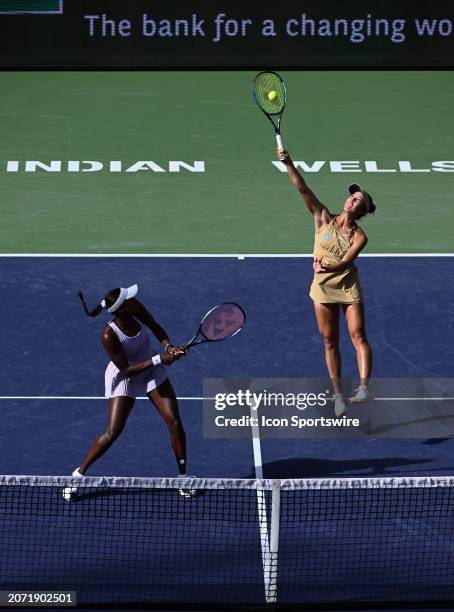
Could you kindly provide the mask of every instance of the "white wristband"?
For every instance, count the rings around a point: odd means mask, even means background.
[[[158,354],[152,357],[152,362],[154,366],[160,365],[162,361],[161,359],[161,355]]]

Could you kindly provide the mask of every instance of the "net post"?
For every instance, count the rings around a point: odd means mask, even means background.
[[[280,512],[281,490],[281,480],[274,480],[272,487],[271,516],[270,542],[269,551],[269,569],[268,590],[266,598],[267,603],[276,603],[277,597],[277,583],[278,561],[279,536],[280,526]]]

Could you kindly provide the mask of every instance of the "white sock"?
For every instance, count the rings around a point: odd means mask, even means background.
[[[182,466],[184,466],[184,471],[182,474],[180,471],[179,476],[180,477],[185,477],[186,475],[186,461],[184,459],[180,459],[179,461],[179,465]]]

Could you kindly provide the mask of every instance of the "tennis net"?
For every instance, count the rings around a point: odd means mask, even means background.
[[[324,602],[409,602],[454,600],[454,478],[357,478],[288,480],[93,478],[78,479],[44,476],[0,476],[0,590],[76,591],[78,604],[264,604],[269,603],[308,604]],[[71,502],[64,499],[63,491],[70,486],[78,489]],[[197,495],[188,498],[179,494],[179,488],[196,490]]]

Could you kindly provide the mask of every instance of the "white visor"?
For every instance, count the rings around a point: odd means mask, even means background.
[[[138,285],[134,284],[128,288],[121,288],[120,293],[117,299],[113,305],[106,310],[110,313],[113,313],[127,300],[133,297],[137,294],[138,290]],[[102,307],[105,307],[105,303],[103,299]]]

